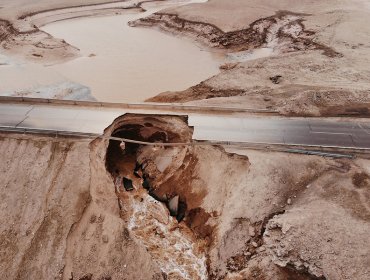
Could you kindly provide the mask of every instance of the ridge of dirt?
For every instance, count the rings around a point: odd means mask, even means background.
[[[181,92],[165,92],[153,97],[146,100],[148,102],[152,102],[175,103],[180,103],[206,99],[221,97],[242,96],[245,91],[238,89],[226,89],[228,90],[220,89],[216,89],[209,86],[202,82],[200,84],[191,87]]]
[[[156,26],[163,30],[189,36],[195,38],[211,47],[227,49],[233,51],[244,51],[262,47],[267,45],[272,32],[276,32],[277,37],[280,42],[275,42],[279,45],[284,45],[280,51],[285,52],[308,50],[322,50],[324,55],[331,57],[339,57],[342,55],[329,47],[315,42],[311,38],[314,32],[305,30],[302,16],[308,16],[305,14],[300,14],[287,11],[277,11],[274,16],[259,19],[253,22],[245,29],[235,31],[225,32],[213,24],[188,20],[182,18],[175,14],[159,12],[149,16],[150,17],[143,18],[130,22],[130,26]],[[287,21],[279,26],[279,22]]]
[[[242,98],[248,98],[249,103],[255,108],[262,109],[271,109],[279,111],[280,115],[291,116],[311,116],[334,117],[361,117],[366,118],[370,117],[370,99],[368,90],[362,90],[352,91],[345,89],[330,88],[299,85],[284,85],[277,89],[265,87],[257,87],[248,89],[232,88],[217,88],[206,81],[179,92],[164,92],[146,100],[148,102],[175,103],[192,103],[197,104],[196,101],[205,101],[209,104],[217,104],[218,102],[230,100],[230,105],[234,103],[233,98],[238,101]]]

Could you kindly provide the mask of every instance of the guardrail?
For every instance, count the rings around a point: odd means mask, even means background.
[[[289,153],[294,153],[308,155],[315,155],[324,157],[341,158],[348,158],[352,159],[356,157],[354,155],[344,154],[335,153],[316,151],[300,149],[287,149],[283,151]]]
[[[193,140],[190,142],[176,143],[149,142],[111,136],[106,136],[101,134],[66,131],[48,130],[42,129],[20,128],[0,126],[0,132],[11,132],[23,134],[38,134],[57,137],[73,137],[89,139],[95,139],[99,138],[143,145],[172,147],[177,146],[227,146],[245,149],[259,149],[289,153],[293,153],[309,155],[316,155],[325,157],[340,158],[347,158],[351,159],[355,158],[355,155],[329,151],[333,149],[352,151],[364,153],[370,150],[365,148],[339,147],[328,146],[308,145],[289,144],[279,143],[240,142],[218,141],[211,141]],[[305,147],[310,149],[301,149]],[[313,150],[315,149],[323,149],[321,150]]]
[[[134,109],[146,109],[176,111],[188,111],[205,112],[203,111],[235,113],[240,112],[256,114],[260,114],[279,115],[278,111],[267,109],[242,108],[238,107],[210,106],[204,106],[192,105],[181,103],[160,103],[148,102],[126,103],[116,103],[92,101],[86,101],[64,100],[54,99],[36,98],[22,97],[0,96],[0,103],[21,103],[37,105],[54,105],[75,106],[92,107],[111,108]]]
[[[10,126],[0,126],[0,132],[5,132],[23,134],[37,134],[55,137],[61,136],[66,137],[88,138],[89,139],[99,138],[102,134],[92,133],[86,133],[78,132],[66,131],[54,130],[40,129],[26,128],[22,128]]]

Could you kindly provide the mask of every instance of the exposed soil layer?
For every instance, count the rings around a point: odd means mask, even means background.
[[[184,91],[180,92],[168,92],[163,93],[151,98],[150,98],[145,101],[151,102],[174,103],[181,103],[193,101],[198,100],[214,98],[220,97],[224,97],[239,96],[243,95],[243,90],[237,89],[230,89],[226,90],[220,89],[215,89],[210,87],[203,83],[197,85],[189,88]]]
[[[119,141],[110,140],[107,152],[106,161],[107,170],[111,173],[116,183],[123,177],[133,182],[134,189],[127,193],[116,184],[116,191],[123,218],[128,221],[130,229],[135,237],[143,243],[161,269],[164,275],[170,279],[207,279],[205,256],[206,251],[205,242],[200,238],[196,239],[201,229],[191,231],[193,223],[177,223],[185,218],[187,222],[190,215],[195,220],[204,215],[204,213],[190,214],[196,197],[188,195],[191,184],[184,185],[182,189],[165,187],[157,180],[160,175],[159,169],[166,168],[165,166],[172,163],[172,159],[165,159],[157,166],[153,159],[154,154],[158,155],[172,151],[171,147],[164,150],[159,147],[143,147],[136,144],[126,143],[123,150]],[[187,126],[186,118],[174,116],[141,116],[128,114],[116,121],[112,136],[140,141],[165,143],[178,142],[190,142],[192,133],[192,129]],[[178,170],[178,177],[184,177],[194,169],[191,163],[185,170]],[[174,212],[171,212],[170,201],[175,196],[179,196],[179,200],[176,204]],[[187,250],[187,255],[183,254],[182,250]],[[170,214],[177,218],[170,218]],[[181,147],[173,149],[185,149]],[[204,240],[208,236],[202,236]]]
[[[157,200],[168,205],[169,201],[175,196],[179,196],[179,213],[174,214],[180,221],[184,219],[187,225],[201,238],[211,240],[212,236],[213,227],[207,224],[208,219],[216,214],[205,212],[200,206],[206,194],[205,190],[197,189],[193,189],[192,180],[196,179],[193,174],[198,162],[197,156],[194,148],[178,146],[162,148],[160,147],[147,147],[134,144],[126,143],[124,152],[117,141],[111,141],[107,153],[107,169],[113,176],[120,170],[131,176],[134,170],[135,164],[141,166],[143,177],[149,185],[147,189],[148,193]],[[127,114],[119,121],[120,125],[113,131],[113,136],[141,141],[165,143],[177,142],[184,143],[191,141],[192,129],[187,126],[186,118],[182,118],[174,116],[139,116]],[[131,162],[129,170],[125,169],[128,161]]]
[[[110,176],[106,171],[101,157],[107,147],[102,142],[89,144],[89,140],[83,140],[10,134],[2,134],[0,138],[0,152],[2,160],[0,164],[0,175],[1,179],[0,190],[1,201],[0,232],[0,269],[4,279],[146,279],[160,279],[160,272],[145,249],[130,237],[127,226],[119,216],[119,210]]]
[[[35,27],[34,29],[26,31],[20,31],[13,26],[9,21],[4,20],[0,20],[0,47],[6,52],[13,54],[24,56],[24,57],[33,61],[56,61],[70,59],[76,56],[78,52],[78,50],[67,43],[63,40],[55,38]]]

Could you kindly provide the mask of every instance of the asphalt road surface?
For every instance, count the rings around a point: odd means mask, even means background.
[[[194,127],[193,139],[245,143],[255,143],[305,145],[370,149],[370,122],[362,120],[354,121],[348,121],[332,119],[306,118],[282,118],[270,116],[260,116],[256,117],[246,114],[226,114],[185,112],[181,110],[177,113],[173,111],[167,112],[163,109],[131,109],[96,107],[85,107],[69,105],[52,105],[8,103],[1,103],[0,108],[0,126],[12,128],[26,128],[102,134],[105,128],[109,126],[117,117],[126,113],[151,114],[176,114],[189,116],[189,125]]]

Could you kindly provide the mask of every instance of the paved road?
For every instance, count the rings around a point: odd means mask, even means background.
[[[126,113],[159,114],[176,114],[189,116],[189,125],[194,126],[194,140],[204,140],[251,143],[286,144],[358,148],[370,149],[370,122],[339,121],[335,120],[323,120],[315,118],[281,118],[269,116],[254,117],[247,114],[198,113],[181,110],[177,112],[171,111],[148,109],[111,108],[66,105],[28,104],[8,103],[0,103],[0,126],[5,126],[13,128],[35,128],[40,129],[102,134],[104,129],[112,123],[115,118]]]

